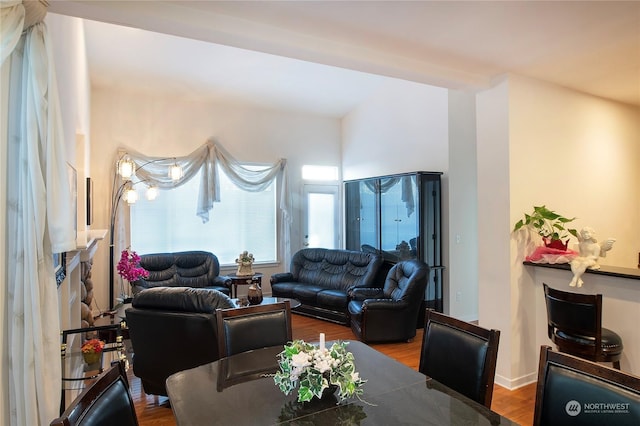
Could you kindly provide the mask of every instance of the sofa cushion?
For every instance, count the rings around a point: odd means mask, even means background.
[[[306,284],[300,285],[300,284],[293,289],[293,297],[303,303],[312,304],[316,304],[317,296],[318,292],[323,291],[324,287],[312,284]]]
[[[280,297],[294,298],[294,289],[301,284],[297,282],[280,282],[271,284],[272,292]]]
[[[316,298],[317,304],[323,307],[332,308],[337,308],[343,311],[347,306],[348,300],[348,296],[346,291],[340,290],[336,290],[332,289],[330,290],[322,290],[318,292]]]

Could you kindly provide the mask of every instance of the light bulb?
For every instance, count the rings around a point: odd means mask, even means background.
[[[138,195],[134,188],[129,188],[125,190],[123,198],[124,198],[126,202],[130,205],[135,204],[138,198]]]
[[[117,166],[118,172],[123,179],[130,179],[133,175],[135,171],[135,163],[127,156],[126,156],[118,162]]]
[[[183,170],[181,166],[180,167],[177,163],[173,163],[175,164],[171,166],[169,170],[169,176],[173,181],[177,181],[181,179],[183,175]]]
[[[146,199],[150,201],[152,201],[156,199],[158,195],[158,188],[155,186],[149,186],[146,192]]]

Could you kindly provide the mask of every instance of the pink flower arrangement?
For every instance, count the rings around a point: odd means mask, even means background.
[[[128,248],[122,251],[120,260],[117,265],[117,270],[120,276],[129,282],[133,282],[137,281],[141,278],[146,278],[149,276],[149,272],[143,268],[139,266],[140,256],[134,251],[132,251]]]

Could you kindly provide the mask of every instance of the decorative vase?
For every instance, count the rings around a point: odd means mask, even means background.
[[[568,246],[569,242],[568,238],[567,241],[563,243],[561,240],[557,239],[549,239],[545,237],[543,237],[543,242],[546,247],[564,251],[567,251]]]
[[[83,358],[85,362],[85,363],[90,365],[99,362],[102,354],[101,352],[85,353],[83,351]]]
[[[251,284],[248,289],[248,293],[247,298],[250,305],[257,305],[263,302],[263,296],[262,291],[259,285],[257,284]]]

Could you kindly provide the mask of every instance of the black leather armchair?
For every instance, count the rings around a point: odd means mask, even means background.
[[[143,291],[135,295],[132,302],[132,307],[126,310],[127,323],[134,354],[133,359],[133,372],[141,380],[145,393],[167,396],[165,381],[173,373],[198,366],[219,359],[217,339],[217,324],[215,312],[218,308],[223,309],[235,307],[227,295],[214,290],[174,287],[158,287]]]
[[[351,327],[354,333],[364,342],[403,341],[411,340],[416,334],[416,325],[420,307],[424,297],[430,267],[420,260],[406,260],[396,264],[389,270],[383,289],[367,288],[356,288],[351,291],[351,300],[348,305]]]
[[[215,289],[227,295],[230,294],[231,279],[227,277],[219,275],[220,269],[218,258],[213,254],[205,251],[183,251],[185,252],[147,254],[141,255],[140,266],[149,271],[149,277],[133,283],[133,295],[145,289],[157,287],[186,287]]]

